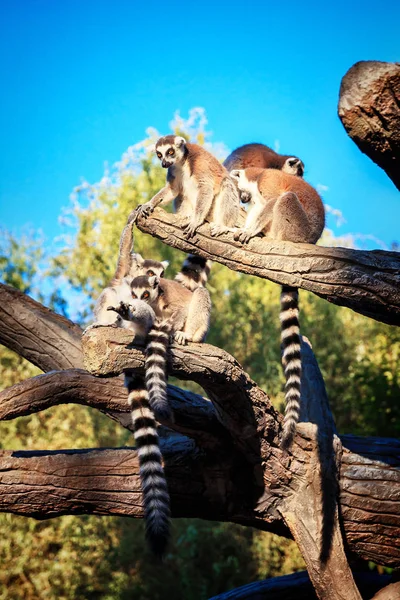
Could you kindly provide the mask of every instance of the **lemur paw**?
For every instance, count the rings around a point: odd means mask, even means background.
[[[142,217],[146,218],[154,211],[154,207],[149,202],[142,205],[138,205],[138,206],[135,211],[133,211],[135,214],[133,218],[135,223],[135,221],[140,217]]]
[[[87,333],[89,331],[96,328],[107,327],[112,327],[117,328],[118,326],[118,324],[117,323],[113,323],[107,324],[95,322],[87,327],[83,332],[83,335]]]
[[[96,328],[102,327],[105,326],[100,323],[97,323],[95,322],[84,329],[83,334],[83,335],[87,333],[89,331]]]
[[[230,230],[225,226],[213,223],[211,223],[210,226],[210,232],[211,236],[218,236]]]
[[[238,229],[234,234],[234,239],[237,241],[241,242],[242,244],[247,243],[248,243],[252,236],[249,232],[243,229]]]
[[[125,320],[129,320],[131,315],[132,306],[124,303],[122,301],[116,306],[111,306],[107,307],[107,310],[116,312],[119,315]]]
[[[189,224],[183,226],[184,234],[187,240],[195,236],[198,225],[191,222],[187,223]]]
[[[187,335],[185,332],[181,331],[177,331],[174,335],[174,339],[178,344],[182,345],[186,345],[187,341]]]

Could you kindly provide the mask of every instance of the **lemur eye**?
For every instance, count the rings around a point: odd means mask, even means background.
[[[131,294],[133,299],[137,299],[137,295],[132,291]]]
[[[142,295],[142,299],[148,299],[150,295],[148,291],[145,291]]]
[[[160,274],[160,278],[163,278],[164,276],[164,272],[163,270]]]
[[[170,148],[167,153],[168,155],[173,156],[175,152],[172,148]]]
[[[162,154],[159,152],[157,152],[157,156],[160,160],[162,158]]]
[[[147,276],[154,276],[155,274],[152,270],[148,270],[147,272]]]

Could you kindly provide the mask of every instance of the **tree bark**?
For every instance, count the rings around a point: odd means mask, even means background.
[[[83,356],[81,346],[82,329],[71,321],[52,311],[21,292],[6,284],[0,284],[0,343],[9,348],[46,372],[53,369],[65,369],[83,366]]]
[[[342,79],[339,97],[338,114],[348,134],[362,152],[366,154],[379,166],[386,172],[398,189],[400,189],[400,64],[375,61],[360,61],[351,67]]]
[[[168,245],[185,252],[194,253],[222,264],[233,270],[267,279],[282,285],[289,285],[310,291],[332,303],[350,308],[359,313],[379,321],[394,325],[400,326],[400,254],[395,252],[379,251],[364,251],[341,248],[327,248],[320,246],[287,242],[280,242],[266,238],[255,237],[246,246],[233,239],[233,234],[229,233],[218,237],[211,237],[209,225],[205,224],[199,228],[194,238],[187,240],[176,217],[160,209],[156,209],[150,218],[139,218],[136,223],[140,230],[158,238]]]
[[[302,420],[291,453],[284,456],[279,445],[280,416],[270,405],[268,397],[243,371],[235,359],[225,352],[204,344],[172,347],[169,372],[184,379],[192,378],[205,388],[212,388],[215,381],[213,403],[198,395],[169,386],[169,397],[174,413],[174,421],[161,431],[168,481],[173,501],[173,517],[190,516],[231,521],[291,537],[290,527],[300,545],[310,544],[304,529],[314,533],[309,548],[303,548],[311,561],[325,563],[330,556],[337,557],[337,549],[333,552],[337,525],[337,499],[347,548],[365,559],[396,567],[400,565],[400,441],[342,436],[343,451],[339,448],[322,380],[309,345],[303,343]],[[64,514],[81,514],[90,508],[90,512],[142,517],[142,510],[138,490],[136,453],[133,449],[108,450],[2,453],[0,461],[0,469],[4,475],[0,480],[1,510],[43,518]],[[130,338],[124,330],[102,328],[87,331],[83,340],[87,361],[101,377],[96,377],[83,370],[73,369],[37,376],[0,393],[0,419],[10,419],[65,402],[71,402],[96,407],[130,429],[130,421],[125,390],[119,377],[108,378],[110,368],[113,373],[128,367],[142,373],[144,364],[143,348],[130,346]],[[127,470],[128,484],[117,474],[115,464]],[[36,498],[32,512],[24,498]],[[132,500],[121,502],[128,490],[133,491]],[[95,483],[101,480],[102,494],[98,493]],[[48,490],[52,489],[52,503],[48,499]],[[336,494],[337,471],[339,486]],[[69,474],[74,476],[70,486]]]

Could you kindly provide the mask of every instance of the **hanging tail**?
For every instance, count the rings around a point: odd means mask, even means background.
[[[172,414],[168,401],[167,394],[167,357],[169,344],[169,340],[172,326],[172,319],[168,319],[161,321],[155,321],[153,328],[149,331],[147,339],[145,369],[145,374],[146,388],[148,392],[148,400],[151,408],[156,418],[163,420],[171,420]]]
[[[280,319],[281,323],[282,362],[286,379],[285,392],[285,402],[286,406],[283,424],[283,431],[281,443],[282,449],[288,449],[291,445],[296,432],[296,425],[299,419],[300,413],[301,371],[301,344],[299,322],[298,317],[299,313],[298,304],[298,289],[288,286],[282,286]]]
[[[180,271],[175,277],[175,281],[177,281],[189,290],[193,291],[199,287],[206,287],[208,280],[212,264],[211,261],[192,254],[189,254],[185,259]]]
[[[143,379],[126,375],[125,384],[128,390],[128,401],[131,407],[131,414],[139,460],[141,485],[142,489],[145,513],[146,531],[146,536],[150,546],[155,555],[162,558],[167,546],[170,534],[169,528],[170,508],[170,502],[165,475],[162,462],[162,456],[159,446],[159,439],[154,416],[149,406],[148,394],[144,386]]]

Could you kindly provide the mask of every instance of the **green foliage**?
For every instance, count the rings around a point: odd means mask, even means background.
[[[251,581],[303,568],[303,562],[294,543],[266,533],[228,524],[185,519],[173,523],[173,541],[164,566],[155,565],[144,543],[143,524],[129,519],[68,516],[41,523],[11,515],[0,515],[0,599],[50,599],[155,600],[170,596],[175,599],[199,600]],[[3,280],[38,298],[44,297],[58,310],[67,308],[57,287],[61,277],[63,295],[78,294],[79,304],[76,319],[84,324],[89,321],[94,300],[113,275],[117,260],[119,239],[128,215],[138,204],[146,201],[164,185],[165,171],[152,160],[147,148],[159,134],[149,129],[148,138],[128,149],[119,162],[96,184],[84,183],[74,190],[72,207],[63,217],[69,229],[64,248],[53,259],[50,273],[43,252],[43,241],[29,235],[17,240],[6,234],[0,252]],[[400,436],[399,331],[328,303],[311,294],[301,292],[301,330],[311,341],[322,371],[339,431],[367,435]],[[279,323],[279,285],[233,272],[215,263],[211,272],[210,289],[213,302],[212,326],[208,341],[225,349],[236,357],[259,385],[267,391],[278,408],[282,408],[284,383],[280,361]],[[97,411],[77,406],[60,406],[39,414],[0,424],[0,438],[3,449],[56,449],[130,445],[130,433]],[[173,277],[184,259],[183,254],[135,230],[135,250],[147,257],[170,260],[169,276]],[[5,387],[38,373],[37,369],[7,349],[0,351],[0,383]],[[199,142],[207,144],[206,119],[202,109],[194,109],[186,121],[176,115],[171,129]],[[38,275],[45,270],[48,274],[46,290],[38,286]],[[331,233],[326,232],[330,244],[336,243]],[[213,151],[220,154],[222,149],[212,146]]]

